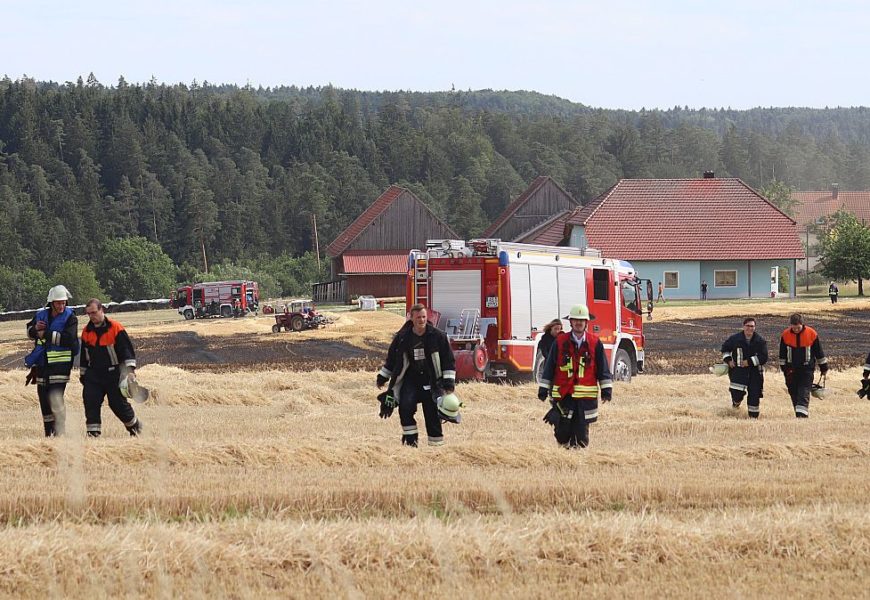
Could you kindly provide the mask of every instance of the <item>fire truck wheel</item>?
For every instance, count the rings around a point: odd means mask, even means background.
[[[279,333],[281,328],[278,324],[274,324],[271,329],[273,333]]]
[[[304,326],[304,321],[302,317],[297,315],[291,319],[290,324],[292,330],[298,332],[303,330]]]
[[[631,360],[627,352],[623,349],[618,349],[616,355],[613,377],[614,381],[630,382],[632,377],[632,367]]]
[[[186,320],[193,320],[194,318],[194,314],[193,310],[189,309],[188,309],[184,311],[183,315]]]
[[[481,345],[477,345],[474,350],[473,358],[474,362],[474,366],[476,370],[480,373],[485,373],[488,363],[488,355],[485,346]]]

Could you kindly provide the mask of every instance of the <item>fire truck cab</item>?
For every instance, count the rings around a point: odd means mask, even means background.
[[[257,281],[234,280],[232,281],[206,282],[181,286],[172,293],[171,306],[187,319],[215,317],[239,317],[258,310],[259,306],[259,293]]]
[[[406,301],[407,310],[418,303],[427,307],[430,321],[446,333],[453,346],[459,379],[524,379],[537,374],[542,362],[537,343],[545,325],[556,318],[563,318],[574,304],[586,304],[594,318],[588,328],[602,340],[615,380],[627,381],[643,371],[644,353],[641,283],[629,262],[601,257],[596,250],[510,243],[494,239],[473,240],[429,240],[426,250],[412,250],[409,256]],[[563,330],[568,331],[568,321],[563,319]],[[647,281],[647,294],[652,286]]]

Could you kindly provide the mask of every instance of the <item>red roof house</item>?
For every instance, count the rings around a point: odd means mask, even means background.
[[[837,186],[833,186],[831,191],[798,191],[792,193],[792,198],[797,201],[795,219],[800,229],[804,228],[834,214],[839,210],[844,210],[852,214],[860,221],[870,224],[870,191],[840,191]]]
[[[699,298],[702,283],[707,283],[708,297],[733,297],[770,296],[772,292],[794,294],[796,260],[804,258],[804,251],[793,220],[739,179],[706,177],[701,179],[623,179],[597,198],[563,218],[562,244],[598,249],[603,256],[631,261],[641,277],[665,284],[665,298]],[[558,234],[558,227],[553,223],[548,230],[553,240]]]
[[[408,256],[411,249],[425,247],[427,239],[456,238],[456,234],[411,192],[392,184],[327,247],[326,252],[330,258],[333,281],[315,284],[313,297],[318,301],[346,301],[355,296],[368,295],[379,297],[404,296]]]

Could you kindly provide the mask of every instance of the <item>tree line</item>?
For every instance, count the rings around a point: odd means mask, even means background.
[[[630,111],[599,109],[532,92],[369,92],[323,87],[244,88],[204,83],[165,85],[156,83],[103,85],[92,76],[66,83],[0,79],[0,265],[13,275],[37,271],[51,279],[67,260],[91,267],[104,292],[121,301],[130,293],[105,274],[105,253],[113,241],[135,239],[155,245],[169,260],[172,281],[246,272],[260,274],[277,293],[303,293],[309,283],[329,277],[322,266],[318,270],[313,224],[317,223],[320,251],[392,182],[408,188],[462,236],[476,236],[538,175],[550,175],[581,202],[595,197],[621,178],[699,177],[704,170],[739,177],[758,190],[775,183],[798,189],[826,189],[835,181],[844,189],[870,189],[870,111],[864,108],[804,109],[674,109]],[[146,296],[165,296],[168,290],[148,289]],[[0,298],[0,305],[11,308],[19,301]]]

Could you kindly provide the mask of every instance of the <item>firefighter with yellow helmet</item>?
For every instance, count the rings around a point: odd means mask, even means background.
[[[543,420],[554,426],[555,438],[560,445],[567,447],[586,447],[589,443],[588,426],[597,421],[599,391],[603,402],[611,401],[612,397],[613,382],[603,345],[597,336],[588,330],[588,322],[594,319],[585,305],[574,305],[567,316],[571,326],[569,331],[560,333],[557,337],[544,366],[538,394],[539,400],[544,401],[550,398],[552,407]]]

